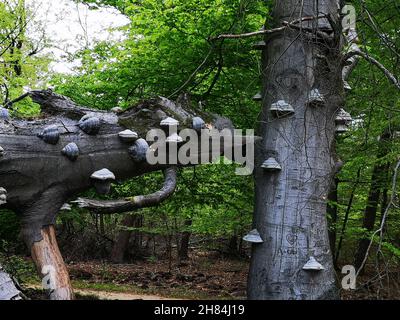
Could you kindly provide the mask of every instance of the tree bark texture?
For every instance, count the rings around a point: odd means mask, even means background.
[[[333,146],[335,134],[335,114],[339,108],[343,106],[343,88],[340,51],[341,43],[340,36],[335,34],[327,18],[304,22],[301,27],[294,29],[288,28],[265,37],[266,45],[263,51],[263,98],[258,133],[263,139],[256,147],[255,179],[256,183],[256,195],[253,227],[259,231],[264,242],[260,244],[253,244],[248,286],[248,299],[293,299],[300,300],[333,299],[338,297],[331,252],[329,243],[326,214],[327,200],[335,165]],[[330,14],[331,21],[338,23],[338,1],[283,0],[275,2],[273,12],[274,22],[278,25],[298,18]],[[271,105],[279,100],[283,100],[292,105],[294,113],[287,116],[276,117],[270,111]],[[324,96],[325,104],[317,106],[308,105],[310,91],[316,88]],[[282,171],[268,171],[261,168],[262,163],[272,156],[282,167]],[[325,269],[318,271],[307,271],[302,268],[312,255]]]
[[[332,254],[335,254],[336,250],[337,231],[338,213],[337,207],[338,197],[338,189],[339,179],[335,178],[333,182],[332,183],[331,189],[328,196],[328,200],[329,202],[327,208],[327,213],[329,217],[330,224],[328,224],[328,226],[329,240]]]
[[[68,272],[58,246],[54,226],[46,226],[41,230],[42,239],[41,241],[33,243],[31,249],[31,256],[35,263],[38,272],[44,280],[44,287],[49,290],[49,296],[51,300],[70,300],[74,299],[73,291]]]

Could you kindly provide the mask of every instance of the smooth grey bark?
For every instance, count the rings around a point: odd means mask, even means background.
[[[11,277],[2,269],[1,264],[0,267],[0,301],[3,300],[22,300],[21,293],[16,287]]]
[[[329,14],[331,18],[303,22],[302,27],[295,30],[288,28],[265,37],[266,45],[263,51],[263,93],[262,110],[259,120],[259,134],[264,140],[256,145],[255,180],[256,184],[255,207],[253,227],[259,231],[264,243],[253,245],[248,285],[248,299],[294,299],[299,300],[334,299],[338,296],[327,229],[326,208],[328,194],[334,172],[335,162],[334,156],[335,114],[339,108],[343,106],[343,87],[341,61],[341,26],[335,29],[331,24],[340,25],[338,1],[285,0],[276,2],[273,11],[274,23],[281,26],[283,22],[305,17]],[[277,118],[270,113],[270,106],[279,100],[284,100],[292,105],[295,111],[293,115]],[[315,87],[325,96],[325,103],[320,106],[308,106],[308,95]],[[262,169],[261,164],[270,157],[274,157],[282,167],[281,171],[270,172]],[[320,271],[306,271],[302,269],[312,255],[325,269]],[[319,37],[322,32],[325,36]]]

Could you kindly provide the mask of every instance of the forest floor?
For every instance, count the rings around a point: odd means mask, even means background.
[[[112,264],[100,261],[80,262],[70,262],[68,266],[73,286],[79,299],[138,300],[189,299],[193,300],[206,299],[210,300],[241,299],[246,299],[246,285],[249,263],[248,259],[236,259],[222,256],[217,253],[209,253],[198,251],[191,254],[191,258],[183,263],[178,263],[174,260],[154,260],[150,259],[139,261],[129,264]],[[358,283],[367,285],[360,286],[355,290],[341,292],[341,300],[390,299],[400,299],[399,272],[390,275],[390,281],[384,278],[377,281],[374,277],[375,271],[367,269],[366,273],[360,277]],[[34,298],[43,298],[42,293],[37,293],[39,283],[34,283],[33,289],[37,291],[33,293]],[[338,273],[339,284],[342,275]]]
[[[218,254],[195,252],[189,260],[182,263],[166,260],[148,260],[138,261],[131,264],[113,264],[96,261],[84,262],[69,262],[67,266],[69,271],[73,286],[80,298],[90,297],[89,298],[128,300],[195,299],[209,299],[213,300],[236,299],[246,299],[246,281],[248,269],[248,261],[244,259],[237,259],[222,257]],[[28,287],[36,290],[40,287],[38,282],[29,282]]]

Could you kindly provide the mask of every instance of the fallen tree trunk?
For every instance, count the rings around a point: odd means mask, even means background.
[[[191,110],[189,106],[160,97],[140,104],[124,112],[117,113],[94,110],[79,106],[69,99],[49,91],[31,91],[22,98],[29,97],[41,106],[41,117],[33,120],[9,118],[7,110],[2,107],[0,117],[0,208],[7,208],[16,212],[21,220],[21,233],[26,244],[31,251],[39,273],[44,278],[49,275],[47,270],[55,270],[55,276],[51,278],[50,299],[73,299],[73,294],[67,271],[58,248],[53,227],[58,213],[63,204],[74,198],[81,192],[95,186],[101,192],[108,192],[111,178],[120,181],[151,172],[162,170],[166,172],[166,181],[162,190],[151,195],[104,203],[87,199],[80,199],[81,206],[91,207],[99,213],[127,212],[133,208],[152,206],[164,200],[174,192],[176,183],[176,170],[169,164],[149,164],[146,158],[146,151],[150,148],[144,139],[149,130],[160,128],[160,121],[172,117],[179,121],[182,127],[191,128],[195,117],[201,115],[208,127],[217,129],[232,128],[231,122],[224,118]],[[121,133],[127,129],[132,130],[128,135],[134,136],[133,131],[137,134],[136,139],[127,141]],[[198,150],[197,156],[208,155],[209,151]],[[218,154],[222,154],[223,145],[217,148]],[[188,165],[177,162],[173,167]]]

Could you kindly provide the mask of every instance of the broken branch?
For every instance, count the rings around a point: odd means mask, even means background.
[[[154,193],[147,195],[136,196],[128,200],[115,200],[105,201],[81,198],[79,198],[72,202],[78,204],[80,208],[86,208],[99,214],[104,214],[123,213],[137,209],[156,206],[171,196],[175,191],[177,183],[177,169],[174,167],[169,167],[164,172],[165,180],[162,189]]]

